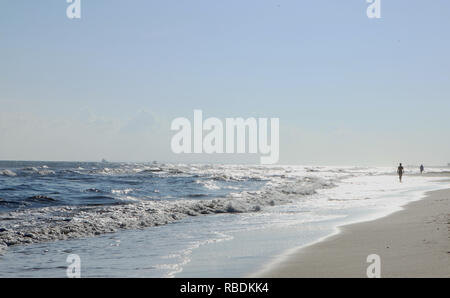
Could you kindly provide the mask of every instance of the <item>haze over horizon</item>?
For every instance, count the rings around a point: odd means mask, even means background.
[[[280,164],[355,165],[395,165],[399,162],[406,164],[447,165],[450,161],[450,57],[449,20],[446,13],[450,8],[449,1],[382,1],[381,19],[367,19],[365,0],[345,1],[261,1],[254,0],[200,1],[82,1],[82,16],[80,20],[69,20],[65,15],[67,4],[65,0],[46,2],[15,0],[0,3],[0,160],[32,160],[99,161],[104,158],[110,161],[160,161],[190,163],[258,163],[258,155],[175,155],[170,151],[171,121],[177,117],[193,118],[193,109],[202,109],[206,117],[227,118],[280,117]]]

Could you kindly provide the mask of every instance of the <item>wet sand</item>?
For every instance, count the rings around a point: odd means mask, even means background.
[[[450,277],[450,189],[431,192],[424,199],[408,204],[400,211],[383,218],[368,222],[354,224],[341,227],[339,234],[330,237],[323,241],[290,253],[279,263],[257,275],[261,277],[289,278],[306,277],[322,277],[326,278],[341,277],[347,277],[366,278],[368,265],[367,260],[368,255],[375,254],[379,255],[381,259],[381,277],[389,278],[412,277]]]

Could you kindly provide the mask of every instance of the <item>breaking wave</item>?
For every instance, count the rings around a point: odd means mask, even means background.
[[[304,177],[300,178],[274,181],[269,182],[260,191],[245,191],[233,194],[223,198],[202,200],[150,201],[140,201],[127,204],[114,205],[82,206],[59,206],[36,208],[0,213],[0,221],[3,225],[0,229],[0,247],[41,242],[94,236],[126,229],[139,229],[171,223],[190,216],[200,216],[224,213],[233,213],[256,212],[272,206],[290,203],[304,196],[315,194],[318,189],[334,187],[333,180],[314,177]],[[48,197],[38,196],[29,199],[43,201],[54,200]],[[98,199],[99,195],[90,199]]]
[[[0,170],[0,175],[12,177],[14,177],[18,175],[14,172],[10,170]]]

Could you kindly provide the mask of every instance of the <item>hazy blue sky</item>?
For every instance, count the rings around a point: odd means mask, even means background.
[[[69,21],[65,12],[68,5],[65,0],[32,1],[18,0],[0,0],[0,159],[51,160],[98,160],[102,158],[125,161],[236,161],[228,156],[174,156],[170,150],[170,121],[176,117],[192,117],[193,109],[202,109],[206,117],[280,117],[280,162],[295,164],[366,164],[389,165],[397,162],[439,164],[450,162],[450,2],[446,0],[382,0],[381,19],[367,19],[365,0],[323,1],[277,0],[131,0],[82,0],[82,19]],[[237,161],[258,162],[255,156],[247,156]]]

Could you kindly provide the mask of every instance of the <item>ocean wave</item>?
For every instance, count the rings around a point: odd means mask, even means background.
[[[18,202],[12,201],[2,199],[1,197],[0,199],[0,205],[6,206],[13,205],[19,205],[22,203]]]
[[[187,197],[192,198],[201,198],[208,197],[208,195],[206,194],[197,193],[193,194],[188,194]]]
[[[216,181],[208,180],[196,180],[195,183],[198,184],[202,185],[205,188],[209,190],[217,190],[221,188],[214,182]]]
[[[117,195],[126,195],[134,191],[133,189],[129,188],[127,189],[115,190],[111,190],[111,193]]]
[[[246,191],[219,199],[201,200],[153,201],[140,201],[127,204],[90,206],[57,206],[13,211],[5,213],[0,213],[0,221],[3,230],[0,234],[0,246],[6,246],[94,236],[106,233],[110,233],[125,229],[139,229],[171,223],[190,216],[196,216],[226,213],[234,213],[257,212],[272,206],[290,203],[303,196],[313,194],[319,189],[334,187],[332,181],[316,177],[304,177],[299,179],[285,180],[269,183],[260,191]],[[92,196],[87,200],[105,199],[104,196]]]
[[[137,173],[141,174],[148,173],[163,172],[164,170],[158,167],[156,168],[150,168],[141,170]]]
[[[234,182],[253,181],[268,181],[267,177],[265,177],[258,175],[240,175],[236,173],[235,174],[223,173],[216,173],[218,174],[207,175],[205,176],[215,181],[221,181],[228,182],[232,181]]]
[[[18,175],[14,172],[10,170],[0,170],[0,175],[12,177],[14,177]]]
[[[110,196],[102,195],[94,195],[96,196],[92,196],[84,197],[83,200],[89,200],[87,201],[92,200],[115,200],[115,198]]]
[[[45,166],[43,167],[38,168],[34,167],[29,167],[23,168],[20,172],[21,175],[25,175],[29,174],[34,175],[39,175],[43,176],[48,175],[52,175],[56,174],[56,172],[52,170],[49,170],[47,166]]]
[[[28,202],[48,203],[51,203],[57,201],[57,200],[50,197],[45,196],[41,195],[37,195],[35,196],[29,197],[25,200]]]
[[[103,193],[103,191],[95,188],[88,188],[90,189],[86,189],[85,192],[99,193]]]

